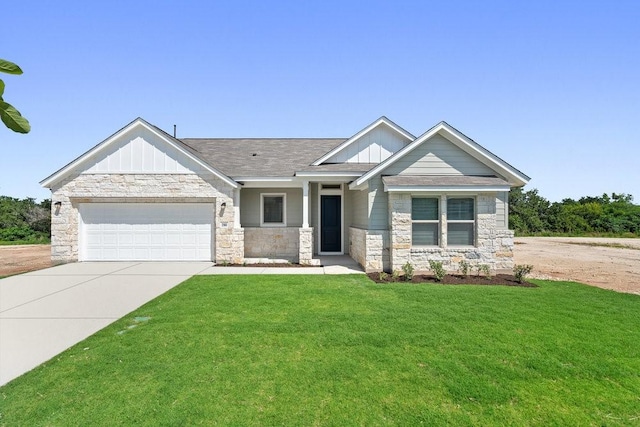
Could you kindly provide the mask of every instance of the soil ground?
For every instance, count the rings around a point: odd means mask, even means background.
[[[608,238],[567,238],[545,237],[520,237],[515,239],[514,260],[516,264],[530,264],[534,266],[534,270],[530,277],[546,279],[569,280],[618,291],[640,295],[640,239]],[[22,273],[51,266],[49,245],[23,245],[19,246],[0,246],[0,276]]]
[[[515,239],[514,260],[516,264],[532,264],[534,269],[530,277],[574,281],[612,290],[640,295],[640,239],[616,238],[598,238],[528,237],[520,237]]]
[[[50,245],[17,245],[15,246],[0,246],[0,277],[15,274],[36,270],[52,266]]]

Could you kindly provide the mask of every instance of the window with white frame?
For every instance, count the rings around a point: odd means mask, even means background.
[[[421,197],[419,198],[412,198],[412,210],[411,214],[412,224],[412,246],[439,246],[439,240],[440,231],[439,222],[439,198],[433,198]]]
[[[261,193],[261,225],[266,226],[286,226],[286,193]]]
[[[475,242],[475,202],[474,198],[447,198],[447,244],[450,246],[473,246]]]

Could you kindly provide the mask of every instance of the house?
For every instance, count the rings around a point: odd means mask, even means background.
[[[487,264],[494,269],[512,268],[513,232],[508,229],[508,193],[512,187],[524,186],[530,178],[443,121],[417,137],[383,116],[347,139],[282,138],[256,139],[176,138],[139,117],[40,183],[52,191],[52,257],[53,261],[134,260],[195,260],[228,263],[252,262],[258,259],[283,259],[304,264],[318,263],[317,255],[348,254],[368,271],[392,271],[409,262],[418,270],[428,269],[428,260],[441,260],[447,269],[455,270],[462,259],[473,264]]]

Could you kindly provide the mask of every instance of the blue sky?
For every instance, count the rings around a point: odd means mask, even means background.
[[[640,203],[640,2],[547,1],[525,2],[503,1],[324,1],[320,2],[238,1],[25,1],[3,3],[1,57],[17,63],[25,70],[22,76],[1,75],[6,84],[5,97],[31,121],[32,133],[22,136],[0,127],[0,196],[47,198],[51,194],[37,183],[139,116],[170,132],[176,123],[179,137],[349,137],[383,114],[417,136],[443,119],[532,178],[529,186],[551,201],[612,192],[629,193]]]

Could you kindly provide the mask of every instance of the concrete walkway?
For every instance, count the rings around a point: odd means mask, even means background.
[[[208,262],[89,262],[68,264],[0,279],[0,386],[41,364],[194,275],[203,274],[337,274],[362,273],[362,269],[348,256],[321,257],[322,267],[217,267]]]

